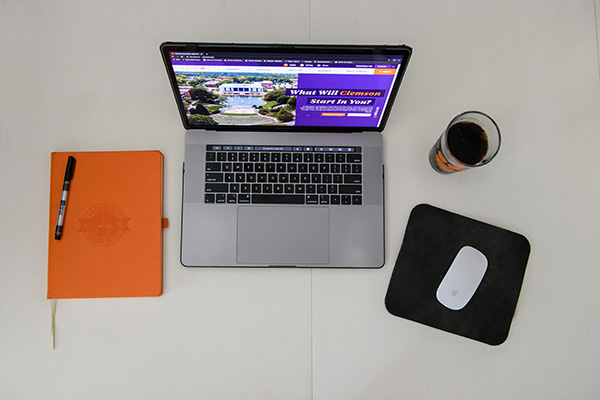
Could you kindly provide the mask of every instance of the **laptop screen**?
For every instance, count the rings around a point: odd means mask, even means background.
[[[308,131],[317,130],[351,131],[382,130],[387,118],[410,55],[410,48],[403,46],[265,45],[238,45],[191,43],[163,43],[161,50],[184,125],[188,129],[244,129]]]

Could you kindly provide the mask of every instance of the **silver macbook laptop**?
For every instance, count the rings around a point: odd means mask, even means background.
[[[384,265],[384,178],[381,134],[411,54],[411,48],[403,46],[219,44],[211,43],[162,43],[161,51],[186,133],[182,213],[181,262],[184,266],[233,267],[295,267],[378,268]]]

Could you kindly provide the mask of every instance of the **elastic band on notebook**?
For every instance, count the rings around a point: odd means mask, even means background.
[[[55,348],[55,325],[56,305],[56,299],[51,299],[51,329],[52,347],[53,351]]]

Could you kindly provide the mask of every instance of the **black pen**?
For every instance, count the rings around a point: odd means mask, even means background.
[[[62,234],[64,219],[66,205],[70,183],[72,179],[75,165],[75,157],[69,156],[66,168],[63,187],[59,210],[55,234],[55,240],[60,240]]]

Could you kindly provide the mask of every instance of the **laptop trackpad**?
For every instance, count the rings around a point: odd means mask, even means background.
[[[311,264],[329,264],[329,209],[324,207],[290,207],[286,206],[270,207],[238,207],[237,253],[237,263],[264,264],[276,266]]]

